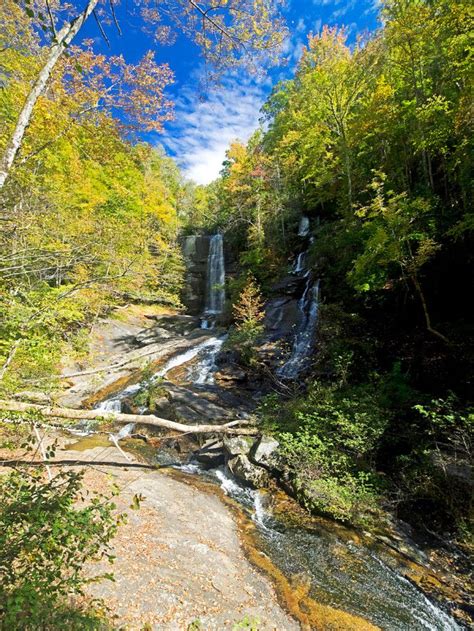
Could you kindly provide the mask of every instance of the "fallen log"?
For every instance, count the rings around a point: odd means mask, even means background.
[[[103,420],[120,424],[126,424],[133,423],[166,429],[182,433],[193,434],[203,434],[207,433],[214,434],[257,435],[259,431],[255,428],[247,428],[237,427],[238,424],[244,424],[244,422],[236,421],[220,425],[200,424],[187,425],[152,415],[124,414],[126,413],[98,410],[85,410],[51,406],[7,400],[0,400],[0,411],[23,413],[38,412],[43,416],[49,418],[60,418],[72,420]]]

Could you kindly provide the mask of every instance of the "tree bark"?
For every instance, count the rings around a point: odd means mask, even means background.
[[[16,123],[15,128],[0,162],[0,191],[4,185],[22,143],[25,132],[30,122],[35,104],[45,89],[52,72],[61,56],[77,34],[98,3],[98,0],[89,0],[83,12],[70,22],[66,23],[58,33],[57,37],[50,47],[46,61],[39,73],[37,78],[27,97]]]
[[[32,412],[38,412],[45,417],[52,418],[61,418],[75,420],[104,420],[120,424],[134,423],[156,427],[189,434],[203,434],[207,433],[214,434],[255,435],[259,432],[256,428],[243,428],[235,427],[243,421],[234,421],[220,425],[188,425],[160,418],[154,415],[146,415],[128,414],[98,410],[81,410],[69,408],[55,407],[29,403],[25,403],[9,400],[0,400],[0,411],[27,413]]]

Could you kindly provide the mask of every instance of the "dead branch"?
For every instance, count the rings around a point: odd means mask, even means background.
[[[166,429],[182,433],[207,434],[257,435],[259,431],[255,428],[244,428],[236,427],[237,420],[221,425],[199,424],[189,425],[161,418],[154,415],[127,414],[100,410],[81,410],[69,408],[46,406],[9,400],[0,400],[0,410],[4,411],[21,413],[38,412],[46,418],[60,418],[72,420],[103,420],[114,423],[123,424],[133,423]]]

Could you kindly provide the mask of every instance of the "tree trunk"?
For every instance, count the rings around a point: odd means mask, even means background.
[[[120,424],[134,423],[156,427],[189,434],[227,434],[256,435],[259,431],[255,428],[242,428],[236,427],[243,421],[234,421],[220,425],[188,425],[160,418],[154,415],[146,415],[128,414],[98,410],[81,410],[68,408],[44,406],[39,404],[25,403],[9,400],[0,400],[0,411],[27,413],[32,412],[39,412],[42,416],[50,418],[60,418],[76,420],[104,420]]]
[[[442,340],[447,344],[449,344],[449,340],[445,336],[431,326],[431,320],[426,300],[420,283],[416,274],[412,274],[412,280],[420,299],[422,306],[424,314],[426,326],[427,330],[432,334],[436,336]]]
[[[98,3],[98,0],[89,0],[84,11],[70,22],[65,24],[50,47],[47,59],[26,99],[26,100],[17,120],[15,128],[0,162],[0,191],[4,185],[17,154],[21,147],[25,132],[30,122],[35,104],[45,89],[52,72],[61,56],[77,34]]]

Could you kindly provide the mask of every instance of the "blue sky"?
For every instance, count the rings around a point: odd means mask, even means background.
[[[245,142],[257,127],[261,107],[275,83],[282,79],[291,78],[309,32],[319,32],[324,24],[346,26],[352,40],[360,33],[377,29],[378,0],[287,0],[286,18],[290,33],[284,47],[284,57],[286,62],[271,69],[267,75],[257,80],[241,71],[233,76],[226,77],[221,87],[203,94],[200,84],[201,62],[196,49],[183,37],[179,37],[173,46],[157,46],[143,33],[141,20],[122,7],[117,10],[123,33],[120,37],[113,25],[104,25],[111,43],[110,50],[100,37],[94,20],[90,19],[82,32],[83,37],[93,37],[96,42],[96,50],[108,54],[123,54],[128,62],[137,62],[148,49],[155,49],[157,62],[168,62],[175,74],[175,83],[169,88],[169,94],[175,101],[175,120],[166,124],[165,133],[144,135],[144,139],[155,145],[161,144],[169,155],[175,158],[186,176],[198,183],[208,183],[219,175],[226,148],[234,138]]]

